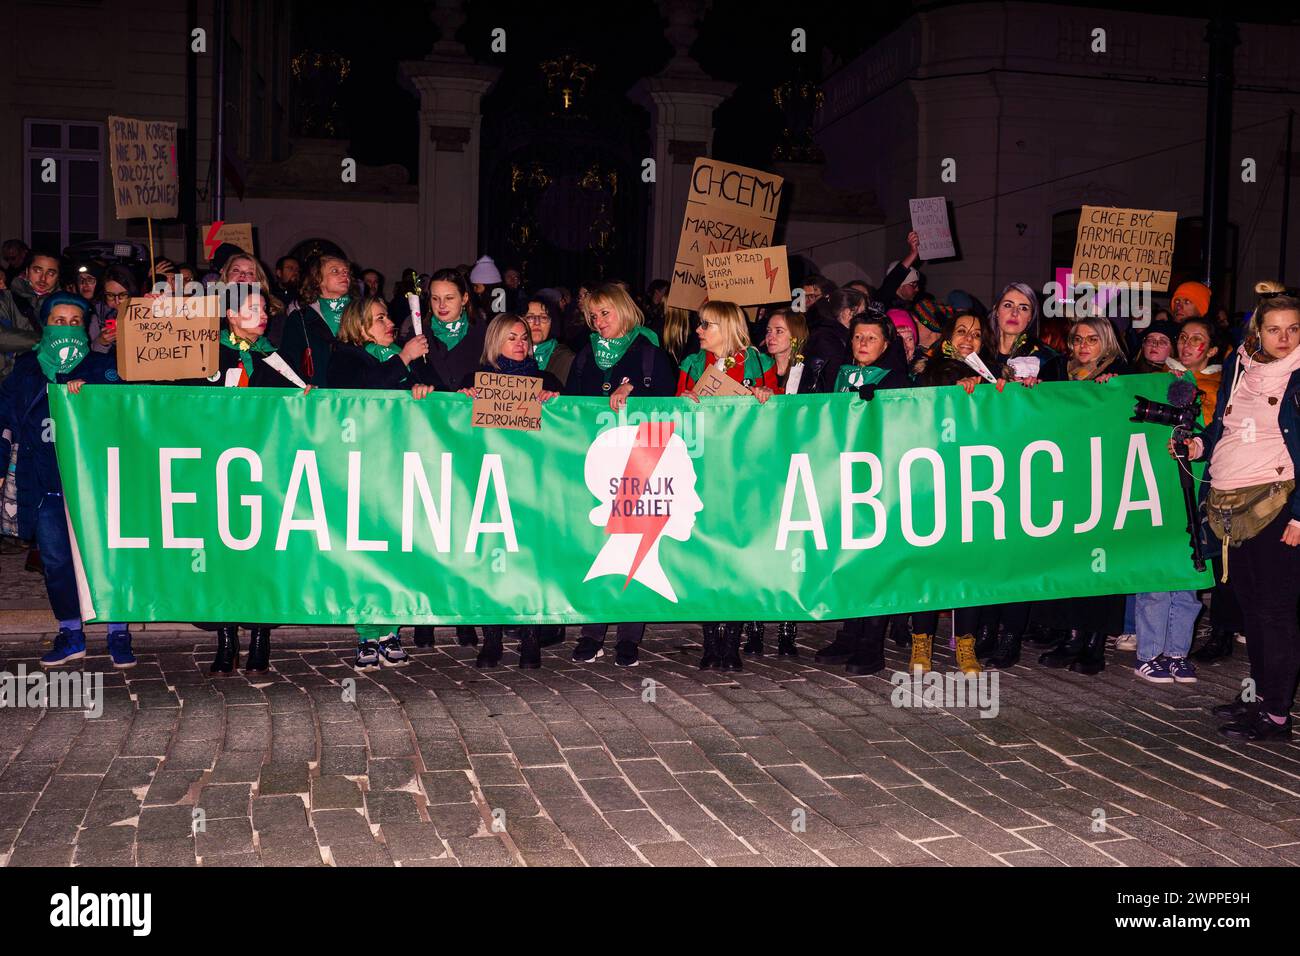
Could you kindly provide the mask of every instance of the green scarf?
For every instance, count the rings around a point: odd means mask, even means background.
[[[89,339],[84,326],[62,326],[48,325],[43,328],[42,337],[35,349],[38,361],[45,376],[50,382],[54,382],[57,374],[67,374],[79,365],[89,352]]]
[[[643,336],[654,346],[659,346],[659,339],[655,333],[643,326],[637,326],[621,337],[607,339],[594,332],[590,336],[595,362],[602,371],[607,371],[612,368],[619,362],[638,336]]]
[[[449,351],[455,348],[464,338],[467,333],[469,324],[468,312],[463,309],[458,319],[451,322],[440,321],[435,315],[428,324],[430,329],[438,340],[442,342]]]
[[[841,366],[834,385],[834,392],[854,392],[864,385],[874,385],[886,377],[887,370],[872,366],[861,366],[854,364]]]
[[[548,339],[539,344],[534,347],[534,356],[540,369],[545,370],[554,353],[559,340],[553,339]]]
[[[753,386],[760,385],[766,372],[774,364],[774,360],[750,346],[744,351],[744,367],[743,378]],[[692,382],[698,382],[704,372],[709,355],[703,349],[685,358],[679,367],[685,371]],[[723,372],[728,372],[726,361],[730,361],[733,368],[735,363],[734,356],[730,356],[724,363]]]
[[[321,313],[332,333],[337,336],[343,313],[352,298],[348,293],[335,299],[322,298],[318,299],[321,309]]]
[[[221,344],[236,351],[244,368],[246,375],[251,379],[253,372],[252,352],[267,354],[274,352],[274,348],[264,335],[260,337],[252,344],[243,339],[237,338],[227,329],[223,329],[220,338]]]
[[[383,346],[373,342],[369,342],[364,347],[366,351],[377,359],[382,363],[400,354],[401,349],[395,345]]]

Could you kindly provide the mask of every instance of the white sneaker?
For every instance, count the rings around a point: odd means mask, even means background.
[[[1136,651],[1137,647],[1137,638],[1135,634],[1121,634],[1116,639],[1115,646],[1117,650],[1126,651]]]
[[[1247,639],[1245,635],[1240,633],[1235,634],[1235,639],[1237,643],[1245,645],[1247,643]]]

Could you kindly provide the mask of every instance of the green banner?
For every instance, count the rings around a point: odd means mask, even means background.
[[[1170,429],[1128,421],[1136,393],[1163,401],[1167,375],[1004,389],[951,387],[878,392],[870,403],[854,395],[777,396],[762,406],[750,398],[635,400],[619,415],[603,399],[559,398],[546,404],[538,433],[472,428],[469,397],[438,393],[418,402],[405,392],[314,391],[89,385],[76,396],[51,388],[58,457],[80,561],[83,609],[88,619],[292,623],[567,623],[601,621],[815,620],[1036,599],[1209,587],[1210,574],[1193,572],[1176,463],[1165,453]]]

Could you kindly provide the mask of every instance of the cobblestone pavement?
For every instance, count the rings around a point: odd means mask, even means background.
[[[500,669],[477,671],[473,649],[450,645],[451,629],[440,628],[437,648],[416,650],[412,665],[359,676],[349,666],[354,638],[343,628],[276,631],[271,675],[209,679],[210,637],[195,630],[147,631],[137,637],[138,668],[114,673],[94,628],[86,669],[105,671],[106,711],[98,720],[68,711],[0,708],[0,864],[19,865],[609,865],[1174,865],[1289,864],[1300,860],[1300,747],[1225,745],[1205,707],[1234,693],[1244,672],[1244,654],[1203,671],[1199,685],[1152,686],[1133,677],[1132,655],[1111,651],[1107,671],[1094,679],[1023,664],[1000,676],[998,716],[982,719],[976,709],[913,709],[891,706],[890,671],[905,667],[904,650],[889,644],[889,671],[867,678],[812,664],[811,651],[830,637],[832,625],[807,625],[800,630],[800,659],[750,658],[739,675],[696,670],[698,627],[652,626],[637,669],[616,669],[609,655],[587,666],[571,663],[569,645],[545,650],[542,670],[520,671],[511,646]],[[0,666],[35,668],[41,634],[0,636]],[[356,676],[356,703],[344,702],[340,681]],[[953,666],[946,646],[937,653],[941,670]]]

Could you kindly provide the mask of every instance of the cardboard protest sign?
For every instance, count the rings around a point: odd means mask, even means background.
[[[1081,210],[1071,273],[1075,284],[1089,283],[1094,286],[1123,283],[1150,284],[1154,292],[1167,291],[1170,282],[1176,230],[1177,212],[1090,206],[1084,205]]]
[[[218,222],[203,227],[204,244],[206,258],[210,262],[217,248],[223,243],[231,243],[250,255],[255,255],[251,223]]]
[[[475,376],[476,396],[473,401],[472,426],[516,430],[537,431],[541,429],[541,406],[540,395],[543,383],[540,378],[479,371]]]
[[[752,394],[750,390],[718,368],[715,364],[710,364],[701,375],[693,389],[698,396],[703,397],[746,395]]]
[[[171,381],[209,377],[219,370],[220,299],[216,296],[178,298],[163,296],[156,298],[132,298],[124,309],[119,309],[117,348],[118,374],[125,381]]]
[[[117,219],[145,217],[158,218],[175,218],[178,214],[178,182],[176,156],[176,124],[108,116],[110,166]]]
[[[739,305],[755,305],[790,300],[791,295],[786,246],[736,251],[704,256],[704,266],[708,299],[729,301]]]
[[[734,250],[770,247],[783,188],[783,177],[701,156],[695,161],[690,180],[690,186],[667,305],[696,311],[707,296],[702,256]]]
[[[920,257],[927,261],[954,257],[956,255],[947,208],[946,197],[909,198],[909,206],[912,228],[918,235],[920,240]]]

